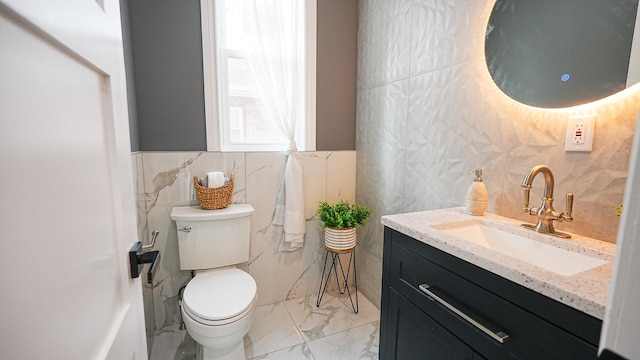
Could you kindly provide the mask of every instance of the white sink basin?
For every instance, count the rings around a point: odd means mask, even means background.
[[[525,262],[564,276],[571,276],[608,263],[608,261],[570,251],[527,238],[480,223],[475,223],[453,227],[441,228],[439,230],[473,243]]]

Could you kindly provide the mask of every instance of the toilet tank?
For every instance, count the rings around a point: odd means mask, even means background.
[[[199,206],[179,207],[172,208],[171,219],[176,222],[178,235],[178,246],[181,270],[192,270],[207,269],[238,264],[249,261],[249,254],[251,217],[254,211],[253,207],[249,204],[230,204],[227,208],[216,210],[203,210]]]

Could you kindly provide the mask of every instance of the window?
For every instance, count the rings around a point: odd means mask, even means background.
[[[230,141],[233,143],[240,143],[245,141],[244,128],[244,108],[237,106],[229,106],[230,114],[229,113],[230,120]]]
[[[288,140],[268,118],[261,101],[259,92],[249,65],[239,51],[223,50],[219,58],[221,63],[219,77],[220,96],[219,101],[220,119],[226,119],[220,124],[223,131],[217,132],[222,136],[221,143],[236,148],[266,145],[282,148],[282,144],[287,144]]]
[[[248,1],[236,0],[201,0],[203,39],[203,58],[205,81],[205,111],[207,120],[207,146],[209,151],[281,151],[286,149],[289,143],[289,137],[282,130],[273,114],[281,114],[274,107],[275,102],[270,95],[263,96],[265,87],[264,67],[256,66],[256,55],[252,55],[252,43],[264,39],[247,25],[251,20],[247,18],[243,5]],[[304,45],[300,49],[298,61],[303,65],[300,71],[302,83],[298,96],[292,96],[296,111],[295,138],[298,150],[315,150],[315,48],[316,26],[316,0],[304,0],[304,11],[300,12],[305,34],[300,37]],[[274,91],[270,93],[285,93]]]

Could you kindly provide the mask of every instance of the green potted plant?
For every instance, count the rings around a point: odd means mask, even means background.
[[[364,206],[360,206],[355,204],[351,205],[347,201],[341,200],[337,203],[331,205],[326,202],[320,202],[318,208],[319,217],[323,221],[325,230],[325,247],[338,250],[349,250],[356,246],[356,227],[364,224],[367,219],[371,216],[372,211]]]

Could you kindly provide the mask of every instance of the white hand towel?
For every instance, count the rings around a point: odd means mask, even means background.
[[[304,242],[304,235],[306,231],[306,223],[304,209],[304,199],[302,169],[297,154],[291,154],[287,160],[285,171],[283,190],[277,205],[276,213],[274,224],[279,225],[283,225],[284,235],[283,240],[279,247],[279,252],[288,251],[293,251],[303,246]]]
[[[210,188],[215,188],[220,187],[225,185],[225,181],[223,172],[209,172],[208,174],[207,172],[208,186]]]

